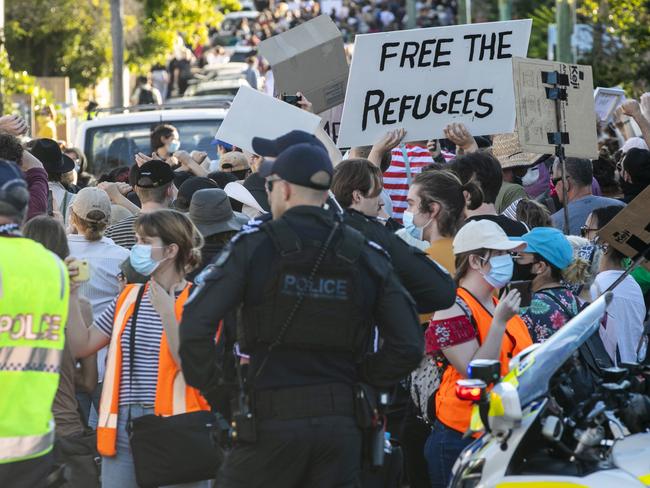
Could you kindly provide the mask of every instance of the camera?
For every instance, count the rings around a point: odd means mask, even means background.
[[[299,105],[299,101],[301,101],[303,97],[296,95],[292,95],[282,94],[281,97],[282,100],[287,103],[298,107]]]

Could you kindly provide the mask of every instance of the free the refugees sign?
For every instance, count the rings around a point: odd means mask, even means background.
[[[446,125],[453,122],[464,123],[473,135],[505,133],[513,132],[515,124],[515,102],[511,61],[514,56],[526,56],[532,21],[523,20],[409,30],[356,36],[338,142],[339,148],[373,144],[389,130],[403,127],[406,131],[406,140],[413,141],[444,137],[443,130]]]

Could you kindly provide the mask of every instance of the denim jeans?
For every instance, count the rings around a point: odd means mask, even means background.
[[[428,468],[429,476],[432,488],[446,488],[450,482],[451,476],[451,472],[453,465],[463,449],[474,440],[470,437],[463,440],[463,434],[447,427],[437,420],[434,423],[432,430],[425,444],[424,453]]]
[[[129,406],[122,406],[119,408],[117,428],[117,452],[115,457],[102,457],[102,472],[101,479],[103,488],[138,488],[135,476],[134,464],[126,428]],[[154,413],[154,408],[135,404],[131,406],[131,418],[135,418]],[[212,485],[212,480],[206,480],[201,482],[173,485],[169,485],[169,487],[180,488],[210,488]]]

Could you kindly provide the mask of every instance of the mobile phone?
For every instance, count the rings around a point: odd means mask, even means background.
[[[281,99],[290,105],[299,106],[299,102],[302,98],[301,96],[295,95],[290,95],[282,94]]]
[[[76,260],[70,263],[78,268],[78,275],[70,279],[75,282],[85,282],[89,280],[90,276],[89,266],[87,260]]]
[[[515,280],[517,281],[512,281],[506,286],[505,293],[509,293],[511,290],[515,289],[519,291],[521,296],[521,300],[520,307],[526,307],[530,306],[532,298],[532,280]]]
[[[54,215],[53,202],[53,195],[52,190],[48,190],[47,209],[47,215],[51,217],[55,216]]]

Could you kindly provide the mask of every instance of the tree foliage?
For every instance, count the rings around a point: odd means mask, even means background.
[[[0,46],[0,89],[5,104],[9,101],[11,96],[15,94],[27,94],[33,97],[36,108],[53,102],[53,97],[50,92],[40,87],[35,78],[24,71],[14,71],[11,66],[6,50]]]
[[[107,0],[20,0],[5,2],[6,14],[5,32],[7,49],[11,66],[19,72],[25,71],[35,76],[69,76],[72,86],[79,88],[91,85],[110,72],[111,43],[110,38],[110,14]]]
[[[143,21],[138,24],[136,40],[127,46],[128,62],[137,71],[148,70],[153,64],[163,64],[174,49],[179,33],[187,45],[193,46],[208,43],[208,31],[211,26],[217,26],[223,18],[223,14],[240,8],[237,0],[186,0],[173,2],[166,0],[141,0]]]
[[[594,81],[596,86],[609,86],[624,85],[634,96],[648,90],[650,78],[650,14],[648,3],[644,0],[584,0],[578,11],[583,20],[594,25],[594,48],[591,55],[580,61],[593,65]]]

